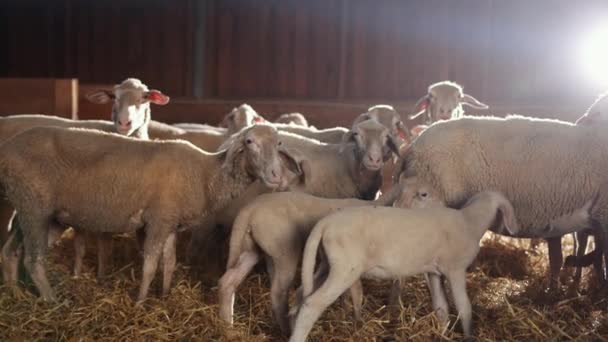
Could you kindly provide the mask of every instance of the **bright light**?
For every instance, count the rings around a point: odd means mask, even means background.
[[[586,78],[598,83],[602,86],[608,88],[608,26],[602,26],[587,34],[583,41],[582,52],[582,61],[583,67],[586,73]]]

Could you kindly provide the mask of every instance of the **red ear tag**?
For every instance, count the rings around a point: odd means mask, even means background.
[[[401,130],[398,130],[398,133],[399,137],[405,140],[408,140],[408,135],[407,137],[406,133]]]

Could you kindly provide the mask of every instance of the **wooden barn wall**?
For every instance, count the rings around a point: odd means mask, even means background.
[[[78,78],[81,84],[118,82],[128,76],[135,76],[175,98],[193,96],[194,83],[203,84],[203,97],[239,100],[260,99],[277,99],[357,101],[371,99],[398,101],[414,100],[423,94],[429,83],[444,79],[452,79],[464,85],[466,91],[491,104],[514,104],[589,103],[602,88],[582,75],[577,51],[588,23],[597,22],[608,15],[608,0],[590,0],[583,3],[567,0],[457,0],[119,0],[92,1],[87,0],[5,0],[0,3],[0,34],[4,37],[0,57],[0,77],[37,77]],[[203,45],[204,54],[194,54],[195,47]],[[202,72],[195,72],[197,62],[203,65]],[[194,34],[197,27],[202,27],[202,35]]]
[[[184,96],[191,95],[192,32],[191,1],[173,0],[106,0],[102,1],[80,0],[1,0],[0,5],[0,34],[4,37],[3,42],[5,53],[0,54],[0,77],[21,77],[78,78],[81,83],[116,83],[131,75],[140,77],[150,84],[162,88],[168,93]]]

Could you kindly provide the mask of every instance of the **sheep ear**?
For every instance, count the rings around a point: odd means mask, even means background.
[[[115,94],[110,90],[99,89],[99,90],[94,91],[85,95],[86,99],[93,103],[100,104],[104,104],[109,102],[115,99]]]
[[[300,168],[302,172],[300,176],[300,180],[301,184],[306,184],[306,180],[310,178],[311,176],[311,169],[310,162],[307,160],[302,160],[300,163]]]
[[[430,104],[430,94],[428,94],[422,97],[416,102],[414,112],[417,114],[413,114],[415,115],[409,117],[409,119],[414,119],[423,114],[426,110]]]
[[[354,141],[354,133],[352,130],[348,130],[350,131],[344,133],[342,137],[341,148],[340,146],[339,152],[342,153],[348,143]]]
[[[221,127],[227,128],[229,127],[229,123],[234,120],[234,114],[236,110],[236,108],[233,108],[233,109],[230,113],[226,115],[219,125]]]
[[[472,96],[468,94],[463,94],[463,95],[460,100],[461,104],[469,106],[476,109],[487,109],[490,107],[489,106],[481,102]]]
[[[159,105],[165,105],[170,102],[170,97],[164,94],[158,90],[153,89],[145,93],[144,97],[149,101],[152,103]]]
[[[242,138],[232,142],[228,147],[226,151],[224,163],[222,164],[222,168],[227,172],[232,172],[234,166],[235,160],[240,154],[244,152],[245,147],[243,143],[243,139]]]
[[[299,176],[301,175],[303,171],[302,172],[301,166],[300,164],[292,154],[291,152],[284,148],[280,148],[279,151],[279,155],[281,159],[282,162],[286,168],[295,174]]]
[[[396,124],[397,130],[400,137],[408,143],[411,142],[412,136],[411,132],[410,131],[403,121],[399,120]]]
[[[386,143],[389,148],[396,156],[400,156],[399,145],[396,140],[393,136],[389,134],[387,137],[387,139]]]

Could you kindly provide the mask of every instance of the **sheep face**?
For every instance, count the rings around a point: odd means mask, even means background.
[[[280,188],[290,181],[285,178],[302,174],[300,166],[291,154],[284,149],[279,139],[278,133],[276,129],[269,125],[262,124],[249,127],[241,132],[228,149],[226,160],[224,164],[228,171],[237,163],[244,163],[244,167],[251,176],[261,180],[264,184],[270,188]],[[237,157],[242,155],[242,159]]]
[[[226,115],[220,124],[221,127],[227,128],[228,134],[233,134],[240,131],[242,129],[250,126],[256,123],[265,122],[264,118],[259,115],[252,107],[247,104],[242,104],[237,108],[233,108],[231,112]]]
[[[376,105],[368,109],[367,113],[361,114],[355,121],[356,124],[367,119],[374,119],[389,129],[392,136],[398,141],[399,145],[410,142],[411,138],[408,128],[402,120],[399,114],[392,106],[386,105]]]
[[[445,207],[445,205],[441,198],[435,189],[429,184],[420,180],[416,177],[407,177],[403,174],[399,177],[399,181],[398,185],[400,193],[393,204],[394,207],[405,208],[422,208]]]
[[[594,103],[587,111],[584,115],[577,119],[576,124],[579,125],[592,125],[598,123],[603,123],[608,122],[608,92],[600,96]]]
[[[116,132],[123,135],[129,136],[144,125],[150,120],[150,103],[154,103],[160,105],[164,105],[168,103],[170,98],[157,90],[148,90],[147,86],[136,79],[130,78],[115,86],[113,90],[98,90],[87,95],[87,98],[92,102],[101,104],[113,101],[112,114],[111,118],[115,125]]]
[[[417,101],[415,112],[418,113],[412,119],[423,113],[427,115],[426,120],[432,122],[461,117],[464,113],[462,106],[465,105],[478,109],[488,109],[487,105],[479,101],[472,96],[468,94],[463,93],[461,86],[453,82],[447,81],[443,81],[430,86],[427,94]]]
[[[372,171],[377,171],[381,169],[386,161],[391,157],[391,153],[398,155],[398,145],[394,138],[390,133],[389,129],[374,120],[369,120],[358,123],[354,126],[351,131],[345,134],[346,141],[354,141],[357,145],[356,153],[358,160],[365,169]]]

